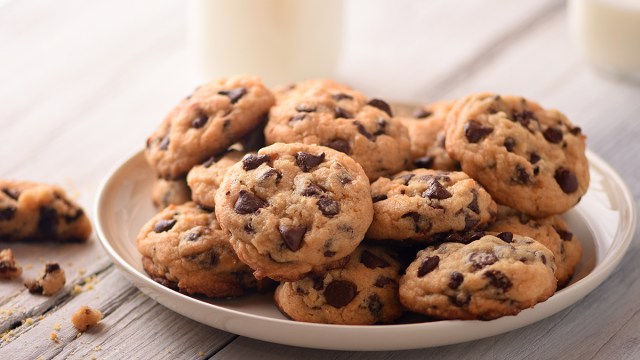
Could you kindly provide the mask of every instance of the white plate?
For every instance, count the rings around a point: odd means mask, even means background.
[[[458,343],[495,335],[525,326],[545,318],[567,307],[582,298],[603,282],[621,260],[632,239],[636,222],[635,205],[629,191],[615,171],[596,155],[588,151],[591,173],[591,184],[589,190],[578,206],[563,216],[584,247],[584,255],[572,283],[546,301],[515,316],[509,316],[490,321],[443,321],[409,324],[372,326],[329,325],[295,322],[287,319],[276,309],[269,295],[252,295],[238,299],[207,301],[190,297],[164,287],[153,281],[143,271],[139,254],[135,245],[135,238],[142,225],[156,213],[151,203],[150,192],[154,177],[141,151],[125,161],[111,172],[101,187],[96,205],[97,233],[104,248],[117,266],[135,286],[150,297],[172,310],[201,323],[236,334],[271,342],[304,347],[341,350],[394,350],[430,347]]]

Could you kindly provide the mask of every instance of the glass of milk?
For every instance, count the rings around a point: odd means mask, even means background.
[[[337,64],[341,45],[342,25],[342,7],[341,0],[191,0],[189,4],[188,25],[188,44],[195,75],[200,83],[217,78],[241,74],[259,75],[270,86],[281,85],[305,79],[321,77],[332,77]]]
[[[640,0],[568,0],[568,12],[570,29],[575,41],[586,58],[596,66],[608,70],[625,78],[640,80]]]

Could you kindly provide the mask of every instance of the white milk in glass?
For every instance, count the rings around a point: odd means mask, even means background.
[[[581,50],[590,62],[598,66],[619,74],[640,79],[640,0],[570,0],[568,4],[569,21],[572,34]]]
[[[342,7],[341,0],[191,0],[189,5],[188,28],[188,41],[197,80],[203,82],[217,78],[240,74],[260,75],[268,85],[273,86],[316,77],[332,77],[337,63],[341,44],[342,16]]]

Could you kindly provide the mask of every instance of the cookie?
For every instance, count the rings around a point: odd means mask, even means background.
[[[204,161],[213,155],[223,151],[261,124],[276,99],[258,77],[238,76],[213,82],[200,86],[189,96],[181,101],[167,116],[156,131],[147,140],[145,155],[148,162],[160,177],[168,179],[175,179],[186,174],[194,166]]]
[[[452,158],[460,162],[463,170],[483,185],[497,202],[536,217],[544,217],[564,212],[576,204],[587,190],[589,183],[588,161],[585,155],[585,136],[560,111],[543,109],[539,104],[521,97],[482,93],[460,99],[449,113],[446,124],[446,150]]]
[[[0,180],[0,241],[16,241],[23,240],[69,242],[83,242],[87,240],[92,230],[90,222],[82,208],[67,196],[65,192],[57,186],[26,181],[14,181]]]
[[[310,272],[323,271],[330,267],[339,265],[361,242],[373,216],[369,182],[361,166],[344,154],[326,147],[296,143],[292,144],[279,143],[261,149],[257,154],[248,154],[238,163],[229,168],[215,198],[216,214],[222,227],[231,234],[230,241],[239,258],[255,270],[254,275],[258,278],[268,277],[280,281],[297,281]]]
[[[191,200],[191,192],[184,179],[174,180],[167,180],[160,178],[155,181],[152,190],[152,200],[155,207],[159,210],[163,209],[171,204],[178,205],[182,204]]]
[[[193,201],[202,206],[209,208],[215,208],[215,195],[229,167],[240,161],[245,154],[237,150],[231,150],[220,155],[212,157],[203,163],[192,168],[187,175],[187,183],[191,189]]]
[[[442,101],[423,106],[414,112],[412,117],[403,117],[399,118],[403,124],[409,131],[411,143],[411,160],[414,168],[428,168],[449,171],[453,171],[460,170],[459,163],[451,159],[445,149],[445,137],[444,124],[448,113],[454,102],[450,101]]]
[[[74,312],[71,318],[71,322],[76,329],[81,332],[85,332],[87,330],[91,327],[95,326],[102,320],[103,316],[102,312],[96,309],[93,309],[86,305],[82,305],[76,312]]]
[[[437,237],[453,231],[470,231],[483,228],[495,217],[497,205],[481,185],[462,172],[449,172],[426,169],[416,169],[410,172],[404,171],[391,178],[380,178],[371,185],[371,189],[374,211],[374,219],[367,233],[367,238],[377,240],[406,240],[428,242]]]
[[[53,295],[62,289],[66,282],[66,278],[64,270],[60,267],[58,263],[47,263],[44,267],[43,273],[39,278],[26,280],[24,284],[30,293],[39,294],[47,296]]]
[[[327,146],[350,156],[362,166],[369,179],[373,181],[381,176],[390,175],[408,168],[410,160],[410,142],[407,130],[398,119],[394,118],[389,105],[380,99],[370,99],[353,89],[329,80],[312,80],[297,84],[290,91],[280,94],[278,104],[271,109],[265,131],[265,137],[268,144],[279,142],[288,143],[297,142]]]
[[[18,265],[14,257],[13,253],[11,249],[2,249],[0,252],[0,279],[12,279],[20,277],[22,273],[22,267]]]
[[[529,238],[509,233],[501,233],[494,235],[487,235],[466,245],[458,243],[444,243],[435,247],[429,247],[418,253],[416,259],[407,269],[400,281],[399,291],[401,303],[410,310],[427,315],[445,319],[474,319],[489,320],[508,315],[515,315],[521,311],[549,298],[556,291],[555,265],[553,253],[541,244]]]
[[[486,230],[497,232],[510,232],[535,239],[550,250],[554,255],[557,268],[555,275],[558,281],[558,286],[563,287],[568,284],[582,256],[582,248],[580,243],[576,237],[570,232],[566,223],[558,215],[536,219],[508,208],[500,206],[496,221]]]
[[[211,297],[228,297],[242,295],[248,290],[256,287],[256,280],[251,274],[251,269],[238,259],[230,245],[226,234],[219,226],[214,213],[203,209],[191,202],[180,205],[171,205],[156,215],[143,226],[136,239],[137,247],[142,256],[143,267],[153,280],[165,286],[176,289],[187,294],[201,294]]]
[[[294,282],[284,282],[279,285],[274,295],[275,303],[281,312],[293,320],[307,322],[333,324],[364,325],[392,322],[401,316],[404,310],[399,301],[398,294],[398,285],[401,269],[400,264],[395,254],[384,248],[365,245],[361,244],[350,256],[349,262],[342,268],[330,270],[325,274],[310,277]]]

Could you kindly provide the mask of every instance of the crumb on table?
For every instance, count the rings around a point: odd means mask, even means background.
[[[72,323],[77,330],[81,332],[85,331],[90,327],[95,326],[102,319],[103,315],[99,310],[93,309],[86,305],[82,305],[72,316],[71,319]]]
[[[21,276],[22,272],[22,267],[18,266],[15,260],[13,253],[11,249],[7,248],[0,251],[0,279],[13,279]]]
[[[27,280],[24,284],[27,289],[32,293],[36,293],[49,296],[54,294],[64,287],[66,280],[64,270],[56,263],[46,263],[43,274],[40,278]]]

